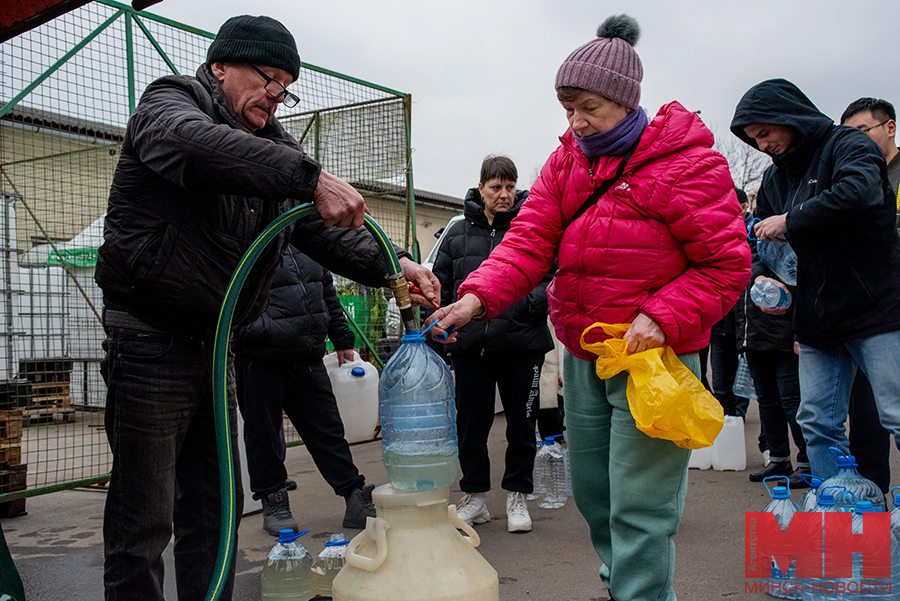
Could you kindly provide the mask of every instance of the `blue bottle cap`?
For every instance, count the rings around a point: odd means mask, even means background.
[[[325,547],[333,547],[344,546],[349,544],[350,540],[343,539],[343,540],[336,541],[330,540],[325,543]]]
[[[365,369],[362,367],[358,366],[353,368],[352,367],[351,372],[350,372],[352,376],[360,378],[365,376]]]
[[[873,512],[873,506],[871,502],[863,500],[864,501],[858,501],[855,506],[855,511],[859,513],[869,512]]]
[[[830,493],[820,493],[818,496],[818,503],[822,505],[835,505],[834,495]]]
[[[425,341],[425,337],[422,333],[417,330],[407,330],[405,334],[401,340],[401,344],[406,343],[420,343]]]
[[[846,455],[837,458],[837,464],[838,468],[854,468],[858,466],[855,460],[855,456],[850,455]]]
[[[279,531],[278,542],[281,543],[288,543],[293,541],[309,532],[309,530],[305,530],[296,534],[292,529],[283,529]]]
[[[789,498],[790,494],[787,488],[783,486],[775,486],[772,491],[772,498],[779,499]]]

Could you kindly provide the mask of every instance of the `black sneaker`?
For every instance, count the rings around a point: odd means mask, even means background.
[[[770,461],[769,465],[759,472],[751,473],[748,478],[752,482],[762,482],[765,478],[773,476],[782,476],[786,478],[790,477],[794,471],[790,460],[786,461]]]
[[[345,499],[346,503],[346,509],[342,525],[345,528],[358,529],[362,529],[366,527],[366,517],[376,517],[375,507],[372,500],[372,492],[374,489],[374,485],[367,485],[360,489],[356,489]]]
[[[296,532],[300,529],[297,523],[292,516],[286,489],[281,489],[264,497],[261,499],[263,510],[263,527],[266,532],[273,536],[278,536],[281,529],[290,529]]]

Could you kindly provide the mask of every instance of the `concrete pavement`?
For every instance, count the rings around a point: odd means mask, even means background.
[[[737,600],[763,598],[761,594],[746,593],[743,575],[743,512],[760,510],[769,500],[763,485],[750,483],[746,475],[763,465],[755,444],[759,426],[754,404],[746,424],[747,470],[740,472],[691,471],[685,515],[676,538],[676,590],[681,601]],[[530,503],[534,531],[525,535],[506,532],[505,493],[498,489],[488,494],[487,503],[494,520],[476,528],[482,540],[479,550],[500,576],[500,598],[504,601],[546,600],[551,601],[590,601],[607,599],[597,574],[600,563],[591,546],[586,525],[571,500],[562,510],[544,510]],[[2,520],[2,527],[23,579],[29,600],[94,600],[102,598],[102,516],[105,491],[79,489],[28,499],[26,516]],[[331,532],[343,532],[349,538],[360,532],[341,528],[344,504],[323,481],[304,447],[288,448],[287,471],[298,483],[298,489],[290,494],[293,513],[301,527],[311,531],[300,540],[314,556],[322,550]],[[261,529],[262,517],[259,513],[243,517],[239,532],[235,601],[260,600],[260,575],[267,554],[275,540]],[[388,481],[381,460],[381,441],[352,446],[353,456],[370,483],[381,484]],[[498,415],[490,440],[493,482],[500,486],[504,440],[503,415]],[[171,544],[166,553],[166,598],[176,599]],[[893,448],[892,463],[895,484],[900,483],[900,454]],[[453,503],[462,495],[455,484],[450,497]]]

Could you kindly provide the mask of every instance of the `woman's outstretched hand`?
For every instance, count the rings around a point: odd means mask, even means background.
[[[422,326],[427,327],[436,321],[438,322],[430,331],[433,339],[445,343],[455,342],[457,338],[457,330],[467,323],[474,317],[483,313],[483,307],[479,299],[474,294],[466,294],[456,302],[436,310]]]

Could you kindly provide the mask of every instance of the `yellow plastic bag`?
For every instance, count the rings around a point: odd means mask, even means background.
[[[629,408],[639,430],[649,436],[673,441],[680,448],[694,449],[711,446],[724,425],[724,412],[718,401],[709,393],[698,379],[678,358],[674,351],[668,345],[632,354],[627,354],[627,341],[622,339],[630,324],[611,324],[595,323],[584,331],[581,338],[582,348],[598,356],[596,371],[600,379],[608,379],[624,370],[629,374],[626,391]],[[601,327],[610,338],[602,342],[585,344],[585,336],[596,327]]]

